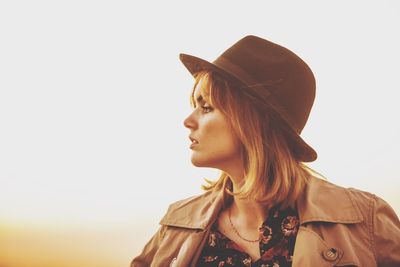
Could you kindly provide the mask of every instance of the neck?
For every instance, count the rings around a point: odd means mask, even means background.
[[[234,196],[233,201],[230,207],[229,207],[231,215],[241,221],[243,225],[250,228],[254,228],[258,229],[266,219],[268,212],[266,206],[254,200],[250,199],[244,199]],[[233,187],[233,192],[235,193],[239,191],[239,189],[243,183],[243,176],[237,176],[239,175],[234,176],[230,175]]]

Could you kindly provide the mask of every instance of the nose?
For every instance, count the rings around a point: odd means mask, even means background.
[[[183,121],[185,127],[192,130],[196,127],[196,122],[194,116],[194,112],[192,112],[184,121],[184,123]]]

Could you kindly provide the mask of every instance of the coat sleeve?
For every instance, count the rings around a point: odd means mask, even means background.
[[[147,243],[142,250],[141,253],[134,258],[133,259],[130,265],[130,267],[146,267],[150,266],[157,251],[164,234],[165,228],[164,226],[161,226],[158,230],[153,236]]]
[[[378,266],[391,267],[400,266],[400,224],[399,219],[394,211],[389,204],[382,199],[375,196],[373,209],[372,220],[372,225],[375,253],[376,258]]]

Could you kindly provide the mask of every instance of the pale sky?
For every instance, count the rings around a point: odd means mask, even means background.
[[[399,182],[400,172],[399,142],[400,130],[399,82],[400,42],[398,31],[400,6],[397,1],[359,1],[152,1],[3,1],[0,6],[0,222],[9,225],[48,225],[81,228],[91,225],[101,228],[127,229],[126,236],[131,238],[133,254],[148,239],[171,202],[199,193],[204,177],[217,177],[217,170],[196,168],[190,164],[189,132],[183,125],[183,120],[190,113],[189,96],[193,80],[178,58],[179,53],[187,53],[212,61],[236,41],[248,34],[254,34],[287,47],[304,59],[314,72],[317,83],[317,96],[307,125],[302,136],[319,154],[318,160],[309,165],[325,175],[331,182],[372,192],[385,199],[400,214]]]

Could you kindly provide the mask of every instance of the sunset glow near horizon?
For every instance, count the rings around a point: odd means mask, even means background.
[[[218,170],[194,167],[190,162],[189,131],[183,125],[184,118],[190,113],[189,96],[193,80],[178,58],[179,53],[187,53],[212,61],[237,40],[249,34],[257,35],[282,45],[295,52],[309,64],[317,79],[317,96],[308,122],[301,136],[320,154],[317,161],[309,165],[334,183],[371,192],[383,198],[400,214],[399,176],[400,125],[397,118],[400,113],[398,70],[400,39],[393,33],[398,31],[400,5],[394,1],[320,3],[316,0],[290,4],[260,1],[244,6],[227,1],[205,2],[201,5],[174,1],[157,3],[153,1],[137,4],[130,1],[43,1],[39,3],[27,1],[0,2],[0,243],[0,267],[126,266],[158,227],[158,223],[171,202],[201,193],[202,178],[217,178]]]

